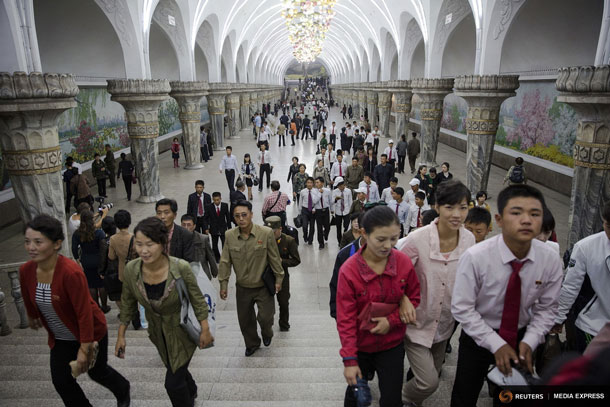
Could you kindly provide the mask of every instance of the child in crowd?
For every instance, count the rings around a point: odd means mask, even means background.
[[[179,164],[178,162],[180,155],[180,144],[177,137],[174,137],[171,147],[172,156],[174,164],[174,168],[179,168]]]
[[[482,190],[478,192],[477,191],[476,197],[474,201],[470,202],[469,207],[469,208],[478,207],[485,209],[491,213],[491,209],[489,204],[485,201],[488,199],[487,192]]]
[[[474,207],[468,210],[468,214],[465,221],[465,225],[466,229],[470,231],[475,237],[476,244],[482,242],[490,232],[492,227],[491,224],[491,213],[481,207]]]
[[[420,406],[438,388],[440,372],[445,358],[446,344],[454,330],[455,322],[451,314],[451,301],[458,261],[463,252],[475,244],[474,236],[464,228],[463,223],[467,215],[470,192],[462,182],[452,180],[440,184],[436,193],[437,201],[435,208],[439,215],[432,223],[409,234],[401,251],[409,257],[414,265],[421,288],[421,302],[416,311],[416,324],[409,328],[406,334],[405,349],[414,378],[407,381],[403,388],[402,394],[405,405],[411,407]]]
[[[527,184],[527,178],[524,166],[523,167],[524,161],[522,157],[517,157],[515,160],[515,165],[511,166],[508,171],[504,179],[504,183],[509,182],[509,185],[523,184]]]
[[[399,305],[405,295],[416,308],[419,303],[419,283],[412,264],[408,256],[393,248],[398,239],[400,231],[398,218],[392,210],[384,206],[379,206],[365,212],[362,223],[364,245],[340,267],[338,279],[336,304],[337,310],[337,325],[342,347],[340,352],[344,365],[344,376],[348,385],[345,396],[344,406],[357,407],[357,396],[354,390],[356,386],[371,379],[376,372],[379,382],[381,406],[396,407],[402,406],[401,394],[404,372],[404,352],[403,341],[407,323],[412,321],[400,312]],[[372,318],[368,315],[363,315],[367,308],[377,306],[392,309],[382,316]]]
[[[557,254],[561,257],[559,244],[557,242],[550,240],[550,238],[554,231],[555,227],[555,220],[550,210],[546,206],[543,211],[543,218],[541,232],[537,237],[537,239],[543,242],[553,249]]]
[[[451,401],[452,407],[475,406],[490,364],[495,364],[503,375],[512,375],[511,363],[533,373],[532,355],[554,324],[563,276],[561,261],[555,253],[535,238],[540,232],[545,204],[543,194],[535,188],[525,185],[513,185],[502,190],[497,198],[498,214],[494,216],[502,233],[473,246],[462,255],[458,266],[451,306],[453,317],[462,324],[457,366]]]
[[[410,204],[409,215],[408,213],[407,223],[406,223],[409,228],[408,233],[414,230],[423,226],[422,213],[430,209],[430,207],[426,201],[426,194],[422,191],[418,191],[415,195],[414,202]]]

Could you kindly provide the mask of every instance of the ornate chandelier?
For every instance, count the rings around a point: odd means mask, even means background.
[[[326,33],[329,28],[331,19],[335,14],[333,8],[337,0],[283,0],[284,4],[284,8],[282,11],[282,17],[286,19],[286,24],[289,34],[289,39],[293,46],[293,54],[299,63],[313,62],[321,52]]]

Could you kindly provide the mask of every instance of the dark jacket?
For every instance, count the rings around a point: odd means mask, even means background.
[[[193,247],[193,237],[191,232],[184,228],[174,223],[174,228],[172,238],[170,244],[170,256],[185,260],[188,262],[194,261],[195,257]]]
[[[133,163],[129,160],[123,160],[119,162],[117,177],[118,178],[121,176],[125,177],[129,177],[133,175],[134,167]]]
[[[235,206],[235,205],[238,201],[242,200],[246,201],[247,199],[243,192],[239,191],[240,190],[236,190],[230,193],[230,218],[233,219],[233,210]]]
[[[336,295],[338,282],[339,272],[340,268],[351,255],[356,253],[360,248],[360,239],[356,239],[355,241],[341,249],[337,255],[336,258],[331,279],[329,284],[330,292],[330,299],[329,303],[330,309],[330,313],[331,317],[336,319]]]
[[[407,155],[411,157],[418,156],[420,153],[420,142],[416,139],[412,139],[408,141],[407,150]]]
[[[106,164],[101,159],[98,163],[95,159],[92,163],[91,170],[92,168],[92,174],[95,179],[103,179],[107,178],[106,169]]]
[[[299,172],[299,164],[296,165],[292,164],[289,168],[288,179],[287,177],[287,182],[291,182],[293,178],[294,175]]]
[[[371,160],[368,156],[368,155],[364,157],[363,164],[364,171],[373,174],[373,173],[375,169],[378,164],[377,158],[374,154]]]
[[[227,203],[221,202],[220,207],[220,213],[218,216],[217,214],[215,205],[213,204],[206,206],[205,213],[207,229],[213,235],[224,235],[225,231],[231,228],[231,218],[229,212],[229,207]]]
[[[288,235],[282,232],[278,245],[278,249],[280,256],[282,260],[282,266],[284,270],[285,274],[288,274],[288,268],[298,266],[301,262],[300,256],[298,250],[298,246],[295,239]]]
[[[310,119],[308,118],[304,118],[302,122],[303,128],[309,128],[310,126]]]
[[[200,263],[207,276],[210,280],[218,275],[218,270],[214,254],[212,250],[210,240],[208,236],[194,231],[193,236],[193,242],[195,261]]]
[[[115,168],[115,161],[114,152],[110,151],[108,151],[105,156],[104,161],[106,165],[106,169],[111,172],[114,172]]]
[[[391,165],[386,163],[386,165],[379,164],[375,167],[374,172],[374,178],[378,185],[379,191],[384,191],[382,190],[390,186],[390,180],[394,175],[394,167]]]
[[[194,192],[188,196],[187,210],[187,214],[192,215],[196,220],[198,209],[198,202],[199,198],[196,192]],[[203,191],[204,200],[203,198],[203,202],[204,216],[205,214],[206,207],[212,203],[211,196]]]

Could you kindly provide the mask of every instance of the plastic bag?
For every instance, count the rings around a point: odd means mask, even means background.
[[[195,275],[198,285],[205,300],[208,305],[208,323],[210,332],[213,337],[215,337],[216,324],[215,313],[216,309],[217,293],[211,282],[208,278],[199,262],[192,262],[190,265],[194,275]],[[189,308],[189,317],[192,317],[195,321],[194,311],[192,307]]]

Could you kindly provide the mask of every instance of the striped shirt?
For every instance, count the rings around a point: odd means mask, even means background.
[[[71,332],[58,317],[53,307],[51,300],[51,289],[50,284],[37,282],[36,295],[35,300],[40,312],[46,321],[49,328],[54,335],[56,340],[73,341],[77,340]]]

